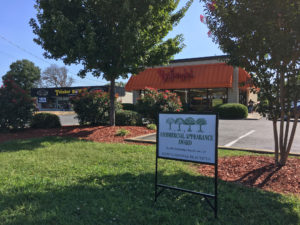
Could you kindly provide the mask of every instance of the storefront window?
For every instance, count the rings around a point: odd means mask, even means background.
[[[213,89],[190,89],[189,92],[189,107],[191,111],[203,112],[204,111],[211,111],[214,106],[221,104],[227,103],[228,101],[228,93],[227,88],[217,88]]]
[[[207,93],[207,89],[190,89],[189,94],[189,103],[190,109],[191,111],[195,111],[199,112],[208,110],[209,108],[209,101]]]
[[[46,100],[46,102],[41,103],[41,109],[55,109],[57,108],[56,99],[55,97],[47,97]]]
[[[209,107],[211,108],[217,106],[215,105],[223,104],[228,102],[228,98],[227,89],[225,88],[216,88],[214,89],[208,89],[208,93],[210,105]]]
[[[58,109],[61,110],[65,111],[70,110],[71,110],[71,105],[69,101],[69,97],[58,97]]]
[[[174,90],[172,91],[178,95],[176,96],[179,96],[182,103],[183,104],[188,104],[188,90],[183,89],[181,90]]]

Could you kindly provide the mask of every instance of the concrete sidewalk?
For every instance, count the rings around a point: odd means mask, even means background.
[[[248,113],[248,117],[245,119],[252,120],[258,120],[262,118],[262,117],[259,113],[255,112],[251,113]]]

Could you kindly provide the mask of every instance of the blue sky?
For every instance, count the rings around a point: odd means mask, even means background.
[[[29,25],[29,19],[35,17],[36,12],[34,8],[34,0],[7,0],[1,1],[0,16],[0,78],[9,70],[9,65],[17,60],[26,59],[31,61],[43,71],[45,69],[52,64],[56,64],[60,66],[64,66],[63,62],[44,58],[43,55],[44,50],[38,45],[33,42],[34,35],[32,29]],[[200,14],[204,14],[201,3],[197,0],[195,0],[186,15],[176,27],[170,32],[169,36],[172,37],[181,32],[184,36],[184,43],[186,46],[179,54],[175,55],[175,59],[211,56],[223,54],[216,44],[214,44],[207,34],[208,30],[205,24],[200,23]],[[108,82],[100,78],[96,78],[89,74],[86,78],[82,79],[76,75],[82,66],[78,65],[70,65],[72,66],[67,66],[69,73],[75,80],[73,86],[104,85]],[[187,1],[181,1],[181,7],[185,2]],[[0,79],[0,84],[2,83],[2,79]]]

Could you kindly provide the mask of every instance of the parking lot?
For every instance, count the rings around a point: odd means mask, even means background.
[[[258,120],[219,120],[219,145],[229,147],[238,147],[243,148],[258,149],[273,150],[274,148],[273,125],[271,121],[264,119]],[[300,123],[299,121],[291,152],[300,153]]]
[[[263,118],[259,120],[219,120],[219,133],[218,142],[219,146],[222,146],[234,148],[241,148],[255,150],[269,150],[273,151],[274,149],[273,127],[272,122]],[[300,121],[297,130],[294,140],[291,152],[300,154]],[[155,141],[156,137],[156,133],[142,138],[144,140]]]

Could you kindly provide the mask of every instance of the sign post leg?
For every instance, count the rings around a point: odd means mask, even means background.
[[[155,203],[157,199],[157,169],[158,159],[156,154],[156,163],[155,178]]]
[[[214,196],[215,204],[215,218],[217,218],[218,204],[218,193],[217,189],[218,183],[218,160],[217,163],[215,165],[215,198]]]

